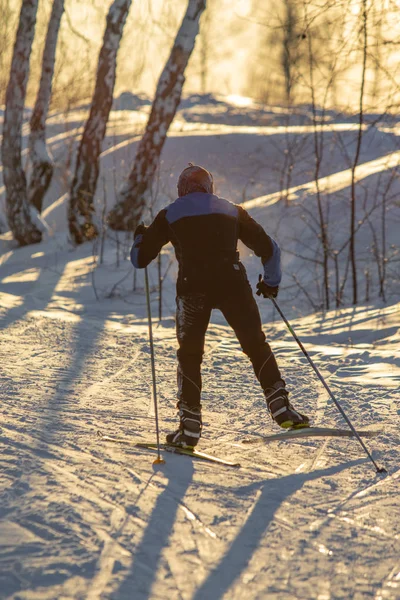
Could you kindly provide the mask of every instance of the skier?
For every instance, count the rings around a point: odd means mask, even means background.
[[[220,309],[229,324],[234,330],[244,352],[251,360],[256,376],[261,384],[272,419],[282,428],[305,427],[310,423],[308,417],[296,411],[288,400],[288,393],[274,355],[263,333],[260,315],[243,265],[240,261],[236,245],[239,239],[260,258],[264,267],[264,275],[257,284],[257,295],[276,298],[281,280],[280,250],[277,244],[243,208],[215,195],[212,174],[203,168],[190,163],[178,179],[178,199],[159,212],[149,227],[140,224],[135,231],[131,259],[135,268],[144,268],[158,255],[163,245],[172,242],[178,262],[176,330],[179,347],[177,352],[178,364],[177,375],[178,389],[179,429],[166,437],[167,442],[184,447],[194,447],[198,443],[202,429],[201,404],[201,368],[205,336],[213,307]]]

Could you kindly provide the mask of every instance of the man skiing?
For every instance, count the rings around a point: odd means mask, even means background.
[[[213,307],[220,309],[228,323],[234,330],[244,352],[251,360],[256,376],[262,387],[272,419],[282,428],[307,427],[310,419],[295,410],[289,401],[288,394],[274,355],[263,333],[259,311],[237,250],[238,239],[260,257],[264,267],[264,275],[257,284],[257,294],[266,297],[277,297],[281,277],[280,250],[277,244],[243,208],[215,195],[212,175],[205,168],[190,164],[180,175],[178,182],[178,199],[159,212],[150,226],[139,225],[136,230],[130,259],[136,268],[144,268],[157,256],[163,246],[169,242],[173,244],[178,262],[176,330],[179,347],[177,352],[178,364],[178,389],[179,429],[166,437],[166,442],[185,447],[195,447],[200,437],[202,428],[201,405],[201,365],[204,349],[205,336]]]

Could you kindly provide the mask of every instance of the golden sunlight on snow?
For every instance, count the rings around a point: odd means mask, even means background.
[[[57,314],[56,311],[61,309],[60,316],[61,314],[63,319],[67,318],[63,311],[67,311],[72,313],[81,311],[84,307],[83,304],[77,302],[74,298],[78,296],[81,291],[91,285],[87,277],[88,270],[93,262],[93,257],[90,256],[67,263],[53,292],[50,300],[46,308],[52,318]],[[76,315],[76,320],[80,321],[80,317]],[[74,293],[71,298],[71,289]]]
[[[0,307],[3,309],[9,310],[17,307],[22,305],[24,303],[24,299],[22,296],[18,296],[14,294],[9,294],[4,292],[0,292]]]
[[[5,284],[9,283],[22,282],[29,282],[36,281],[40,274],[40,269],[30,268],[15,274],[8,276],[1,280],[1,283]]]
[[[390,154],[368,162],[358,165],[355,170],[356,181],[358,182],[365,178],[377,173],[394,168],[399,164],[400,156],[400,152],[397,151]],[[319,179],[318,184],[319,191],[330,194],[347,188],[351,183],[351,169],[347,169]],[[241,205],[247,210],[262,206],[271,206],[281,200],[282,192],[277,192],[246,201]],[[310,182],[293,187],[288,190],[287,200],[297,200],[299,191],[305,194],[316,194],[317,185],[315,181]]]
[[[372,362],[358,366],[353,366],[345,375],[345,381],[348,383],[353,382],[361,384],[364,386],[378,384],[385,387],[395,389],[399,388],[400,376],[400,369],[397,365],[384,362]]]
[[[47,309],[43,311],[35,310],[30,311],[26,314],[32,318],[43,318],[72,323],[80,323],[82,319],[80,315],[78,315],[70,311],[74,309],[76,310],[77,306],[75,303],[70,302],[70,307],[63,298],[63,305],[62,309],[52,308],[54,307],[50,304]]]
[[[250,107],[255,105],[255,103],[253,99],[245,96],[243,96],[236,94],[232,94],[227,96],[227,101],[231,103],[233,105],[237,107]]]

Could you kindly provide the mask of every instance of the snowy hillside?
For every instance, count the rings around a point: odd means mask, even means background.
[[[250,365],[219,312],[214,312],[207,338],[203,370],[204,431],[200,450],[242,463],[239,469],[207,464],[187,457],[165,454],[165,466],[153,466],[154,454],[138,448],[100,442],[97,431],[141,441],[156,439],[152,407],[150,355],[142,271],[135,276],[127,257],[132,236],[108,236],[102,249],[100,242],[73,248],[65,232],[66,184],[86,112],[52,116],[49,127],[49,144],[59,166],[43,215],[53,231],[41,244],[18,249],[6,231],[0,237],[1,470],[0,475],[0,598],[18,600],[68,599],[159,600],[352,599],[394,600],[400,597],[400,536],[398,492],[400,450],[398,429],[400,376],[398,234],[397,178],[393,177],[387,221],[387,242],[390,247],[386,303],[378,299],[372,283],[377,275],[371,256],[371,227],[360,228],[359,253],[372,275],[369,303],[316,313],[306,295],[293,286],[293,274],[309,291],[318,279],[306,259],[315,257],[319,241],[302,216],[306,210],[315,211],[311,122],[307,106],[288,122],[284,111],[209,97],[208,103],[193,99],[183,103],[163,154],[158,202],[160,206],[172,199],[177,175],[190,159],[214,169],[218,193],[244,205],[284,247],[285,277],[278,302],[357,428],[377,431],[377,436],[365,441],[375,460],[389,471],[387,476],[378,476],[355,439],[311,438],[245,446],[241,440],[276,432]],[[295,404],[311,416],[313,425],[342,427],[346,425],[269,301],[258,301],[266,333],[277,356]],[[163,319],[158,323],[157,264],[150,265],[160,420],[163,435],[175,426],[175,385],[174,262],[168,247],[162,255],[162,272],[167,271],[162,296]],[[355,149],[354,120],[330,114],[319,184],[330,207],[330,230],[338,245],[345,239],[346,216],[344,209],[349,187],[348,155]],[[132,107],[126,97],[122,106],[115,105],[104,148],[97,211],[101,215],[105,187],[108,208],[134,154],[148,106],[143,98]],[[358,175],[365,191],[360,209],[365,212],[396,171],[398,152],[396,123],[367,129]],[[291,175],[288,203],[281,199],[280,180],[288,138],[301,145]],[[242,256],[252,282],[256,281],[261,263],[242,248]]]
[[[164,150],[155,192],[153,212],[176,198],[176,178],[190,159],[213,170],[217,193],[235,202],[243,203],[279,242],[283,248],[286,277],[284,281],[285,298],[303,309],[315,310],[321,308],[321,246],[316,199],[314,134],[311,108],[304,106],[291,113],[279,107],[264,107],[245,98],[195,95],[184,99],[171,128]],[[398,168],[400,156],[397,119],[393,116],[366,115],[359,164],[356,170],[357,222],[356,252],[359,263],[360,299],[368,301],[379,297],[379,268],[385,270],[386,299],[399,297],[399,229],[400,225]],[[351,193],[351,168],[357,141],[357,117],[329,112],[317,116],[321,121],[317,133],[321,151],[318,184],[325,215],[330,252],[331,306],[335,304],[336,275],[340,282],[346,277],[349,229],[349,200]],[[101,172],[95,201],[98,219],[113,206],[120,184],[128,174],[150,107],[147,98],[126,93],[116,100],[110,119],[101,160]],[[52,114],[47,123],[48,145],[58,166],[45,202],[43,216],[53,232],[66,231],[66,204],[77,149],[88,106],[64,114]],[[4,187],[0,184],[0,230],[6,231]],[[350,279],[348,275],[343,290],[343,303],[351,301]],[[339,269],[335,272],[334,257],[337,252]],[[27,124],[24,129],[25,145],[29,131]],[[381,228],[384,214],[386,231]]]

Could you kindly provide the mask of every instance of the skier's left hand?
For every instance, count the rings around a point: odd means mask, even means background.
[[[259,280],[256,286],[257,290],[256,294],[260,296],[261,295],[265,298],[276,298],[278,294],[279,288],[279,286],[276,286],[272,287],[267,285],[263,280],[263,278],[261,274],[259,276]]]
[[[134,234],[134,240],[138,235],[142,235],[146,230],[147,229],[143,222],[136,227]]]

